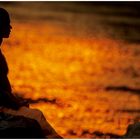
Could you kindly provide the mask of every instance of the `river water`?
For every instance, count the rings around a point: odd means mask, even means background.
[[[3,50],[7,60],[10,69],[9,76],[12,86],[14,92],[25,98],[29,98],[31,103],[31,108],[39,108],[44,114],[46,118],[59,134],[66,138],[110,138],[113,134],[119,136],[124,134],[128,125],[132,123],[140,120],[140,105],[139,101],[140,77],[140,66],[139,27],[139,20],[137,17],[139,16],[137,4],[128,5],[128,4],[117,5],[111,4],[100,4],[88,3],[84,5],[83,3],[76,4],[58,3],[28,3],[24,2],[20,4],[16,3],[3,4],[11,13],[12,21],[11,23],[13,27],[11,35],[9,39],[5,39],[3,45]],[[40,8],[42,8],[42,12],[38,12]]]

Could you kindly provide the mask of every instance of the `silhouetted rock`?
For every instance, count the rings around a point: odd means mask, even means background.
[[[13,138],[34,138],[32,139],[39,138],[45,138],[45,136],[44,136],[41,128],[37,121],[29,118],[27,118],[23,116],[16,116],[0,112],[0,138],[8,138],[6,139]]]
[[[133,138],[138,138],[136,139],[140,138],[140,122],[137,122],[137,123],[129,125],[127,129],[127,131],[125,135],[122,137],[126,139]]]

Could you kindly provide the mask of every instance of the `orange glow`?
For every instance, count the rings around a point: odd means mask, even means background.
[[[124,70],[132,62],[138,70],[140,66],[138,61],[133,58],[133,53],[132,46],[118,41],[104,38],[93,38],[74,36],[66,33],[61,25],[41,24],[41,25],[29,23],[24,24],[14,23],[11,38],[5,41],[3,45],[3,50],[7,59],[10,71],[9,76],[14,92],[18,93],[26,98],[36,99],[41,98],[56,99],[56,104],[46,103],[41,102],[30,106],[33,108],[38,108],[42,110],[47,119],[60,135],[66,138],[93,138],[92,132],[96,131],[100,131],[104,133],[112,133],[120,135],[124,134],[128,125],[133,122],[133,120],[139,115],[136,113],[131,114],[118,111],[118,110],[130,108],[139,109],[140,105],[138,96],[132,94],[120,92],[108,92],[103,89],[108,85],[130,85],[133,87],[137,87],[133,80],[130,80],[129,76],[125,76]],[[83,134],[83,130],[88,130],[89,133]],[[133,49],[138,46],[133,45]],[[129,46],[126,50],[125,45]]]

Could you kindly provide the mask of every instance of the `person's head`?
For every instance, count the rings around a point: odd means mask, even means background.
[[[8,13],[5,9],[1,8],[0,9],[0,38],[8,38],[10,34],[10,31],[12,28],[10,24],[10,18]]]

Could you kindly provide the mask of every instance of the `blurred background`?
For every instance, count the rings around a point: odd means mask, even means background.
[[[11,18],[12,32],[9,39],[5,39],[3,45],[2,49],[6,57],[9,67],[9,78],[11,82],[14,93],[29,100],[31,108],[39,108],[44,114],[46,118],[59,134],[65,138],[117,138],[124,134],[128,125],[132,123],[140,120],[140,105],[139,101],[140,91],[140,21],[140,2],[46,2],[41,2],[0,2],[0,7],[5,8],[9,13]]]

